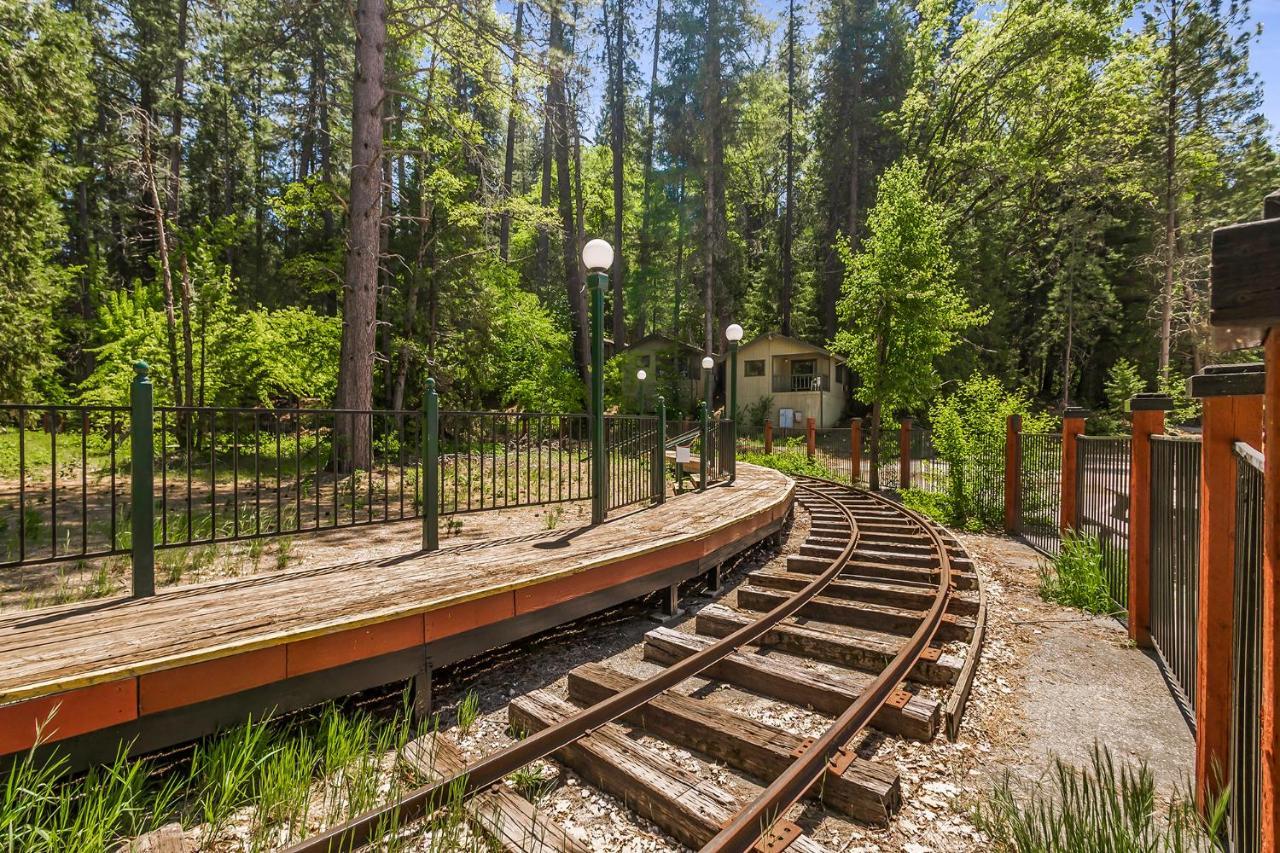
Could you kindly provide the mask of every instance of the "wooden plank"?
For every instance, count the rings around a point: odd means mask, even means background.
[[[564,530],[495,543],[469,544],[423,556],[419,554],[216,581],[162,591],[154,597],[86,602],[0,617],[0,704],[199,662],[386,622],[588,572],[607,572],[616,565],[693,541],[708,549],[742,522],[765,523],[790,509],[795,484],[779,472],[743,464],[734,487],[687,495],[567,537]],[[564,548],[537,548],[538,540],[567,539]]]
[[[703,677],[717,679],[765,696],[832,716],[840,715],[857,697],[872,679],[859,673],[835,675],[806,669],[766,655],[735,652],[703,671]],[[939,703],[913,695],[902,709],[886,704],[873,719],[873,725],[885,732],[923,740],[932,739],[937,733],[939,722]],[[645,635],[644,659],[664,665],[671,665],[710,646],[715,641],[708,638],[685,634],[667,628],[657,628]]]
[[[886,581],[874,581],[838,578],[830,582],[822,591],[826,597],[852,601],[862,601],[907,609],[926,610],[932,605],[934,594],[917,586],[901,585]],[[751,585],[766,588],[798,592],[814,580],[812,576],[796,573],[769,571],[753,571],[747,576]],[[976,600],[952,596],[948,604],[948,611],[959,615],[972,616],[977,614],[980,603]]]
[[[850,602],[820,594],[812,598],[799,609],[798,616],[817,620],[835,625],[848,626],[908,636],[914,633],[926,614],[924,610],[911,610],[864,602]],[[736,590],[738,607],[765,613],[786,602],[791,596],[785,592],[746,584]],[[943,614],[935,638],[944,642],[956,641],[967,642],[972,636],[974,628],[972,619],[947,613]]]
[[[742,806],[737,799],[708,779],[677,765],[629,737],[622,726],[607,724],[553,754],[555,758],[568,766],[594,786],[606,791],[624,802],[631,810],[654,823],[685,845],[697,849],[705,845]],[[532,732],[540,731],[577,713],[576,708],[546,691],[537,690],[516,699],[507,710],[512,727]],[[823,849],[809,838],[801,837],[790,848],[801,853]]]
[[[985,589],[980,589],[980,597],[979,610],[975,620],[975,631],[969,646],[962,670],[955,685],[944,706],[944,713],[948,738],[952,741],[958,740],[960,726],[976,673],[976,668],[981,656],[985,635],[987,611],[987,601]]]
[[[902,638],[846,628],[837,631],[816,626],[785,621],[769,629],[757,642],[759,646],[870,673],[878,673],[889,664],[902,645]],[[722,638],[755,620],[721,604],[712,604],[700,609],[696,619],[696,631],[705,636]],[[916,683],[935,686],[949,686],[956,682],[962,666],[961,660],[953,655],[941,653],[936,660],[919,660],[908,678]]]
[[[573,839],[561,828],[526,799],[504,784],[499,784],[478,793],[463,804],[468,821],[500,850],[515,853],[587,853],[588,847]],[[428,784],[465,769],[465,762],[457,745],[447,737],[438,733],[431,733],[411,741],[402,752],[402,758],[419,779],[419,784]]]
[[[806,742],[797,735],[715,706],[704,700],[669,692],[624,717],[624,721],[670,743],[698,751],[762,781],[772,781],[790,765]],[[830,772],[810,793],[841,813],[865,822],[884,824],[899,808],[901,799],[898,773],[894,768],[858,757],[841,776]],[[638,683],[640,679],[591,662],[568,673],[568,690],[571,700],[584,705],[592,705]]]
[[[930,583],[936,582],[938,571],[914,567],[906,567],[892,563],[852,559],[841,573],[841,577],[883,579],[901,582]],[[829,568],[831,561],[792,554],[787,557],[786,567],[788,571],[809,574],[819,574]],[[977,585],[976,576],[970,571],[972,564],[968,561],[953,562],[952,577],[957,589],[975,589]]]
[[[1280,220],[1268,219],[1216,228],[1212,233],[1210,273],[1211,279],[1210,324],[1216,326],[1242,326],[1262,328],[1280,324],[1280,289],[1276,285],[1276,271],[1280,266]]]

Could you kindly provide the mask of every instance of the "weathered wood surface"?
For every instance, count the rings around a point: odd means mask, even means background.
[[[704,677],[717,679],[756,693],[833,716],[840,715],[859,695],[872,678],[862,673],[848,672],[837,675],[804,668],[772,656],[738,651],[733,653],[703,671]],[[873,725],[885,732],[922,740],[931,740],[937,734],[940,712],[939,703],[913,694],[904,708],[884,705],[872,720]],[[646,634],[644,653],[645,660],[669,666],[710,646],[715,640],[658,627]]]
[[[760,647],[775,649],[790,654],[875,674],[883,671],[904,644],[901,637],[846,627],[835,629],[815,624],[799,624],[788,620],[768,630],[757,642]],[[696,631],[704,636],[722,638],[751,623],[755,619],[719,604],[711,604],[701,609],[696,616]],[[963,663],[957,656],[943,653],[935,660],[920,660],[913,666],[909,679],[919,684],[937,686],[948,686],[956,682]]]
[[[631,810],[656,824],[685,845],[698,850],[745,804],[710,780],[684,769],[630,738],[624,728],[616,724],[607,724],[553,754],[554,758],[568,766],[594,786],[606,791],[626,803]],[[513,726],[532,732],[540,731],[576,713],[578,709],[549,693],[539,690],[516,699],[508,708],[509,720]],[[825,849],[802,835],[789,849],[802,853],[813,853]]]
[[[789,732],[715,706],[708,701],[669,692],[624,717],[624,721],[668,742],[701,752],[763,782],[770,782],[788,768],[805,744],[803,739]],[[857,757],[841,776],[828,772],[821,783],[809,792],[837,811],[866,822],[885,824],[899,807],[901,795],[898,774],[893,767]],[[639,679],[598,664],[587,664],[569,672],[568,691],[572,701],[591,706],[638,683]]]
[[[975,629],[959,677],[944,706],[944,711],[948,738],[953,741],[957,740],[960,726],[976,673],[976,668],[981,656],[985,636],[987,612],[986,592],[982,589],[978,612],[975,618]]]
[[[488,838],[496,849],[513,853],[588,853],[588,847],[572,838],[530,802],[504,784],[498,784],[467,799],[463,806],[469,823]],[[465,762],[457,745],[441,734],[431,733],[418,738],[406,745],[402,753],[402,758],[421,784],[428,784],[465,769]]]
[[[851,560],[841,572],[841,577],[852,578],[880,579],[921,584],[936,584],[938,570],[906,566],[891,562],[862,560],[855,555],[855,559]],[[832,560],[792,554],[787,557],[787,571],[810,574],[819,574],[829,568]],[[978,586],[976,577],[969,569],[970,564],[953,562],[952,578],[957,589],[974,589]]]
[[[1280,324],[1280,289],[1276,285],[1276,271],[1280,266],[1280,219],[1267,219],[1217,228],[1212,233],[1210,272],[1211,283],[1210,308],[1210,323],[1214,326],[1242,326],[1262,328]]]
[[[918,628],[927,612],[920,610],[910,610],[865,602],[851,602],[824,595],[814,596],[799,609],[798,616],[829,623],[909,636]],[[792,596],[788,592],[748,585],[737,588],[738,607],[765,613],[785,602]],[[971,618],[954,615],[948,612],[943,614],[935,636],[942,641],[967,641],[972,637],[974,626]]]
[[[837,578],[824,587],[822,595],[832,598],[851,601],[861,601],[914,610],[926,610],[933,604],[934,592],[917,586],[900,585],[887,581],[882,582]],[[813,576],[789,572],[754,571],[747,576],[752,586],[796,592],[802,589],[813,581]],[[979,604],[977,600],[953,596],[948,603],[948,611],[959,615],[972,616],[977,614]]]
[[[0,704],[373,624],[595,570],[607,572],[611,564],[712,536],[740,519],[791,500],[791,481],[777,471],[743,464],[733,487],[679,495],[656,507],[622,515],[596,528],[580,528],[444,549],[431,555],[413,551],[397,557],[224,580],[166,590],[145,599],[114,598],[0,616]]]

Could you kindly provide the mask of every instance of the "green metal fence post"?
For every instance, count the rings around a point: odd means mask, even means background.
[[[657,432],[657,438],[655,450],[653,485],[654,496],[658,504],[664,503],[665,497],[665,440],[666,436],[665,423],[666,414],[664,397],[659,395],[656,402]]]
[[[130,387],[131,481],[131,539],[132,593],[136,598],[155,594],[154,541],[154,448],[153,429],[154,407],[153,385],[148,375],[149,367],[143,360],[134,364],[136,375]]]
[[[708,476],[707,467],[708,457],[711,451],[709,446],[710,440],[709,411],[705,400],[699,403],[699,410],[701,434],[701,449],[699,455],[699,489],[704,491],[707,487],[707,480]]]
[[[729,482],[733,483],[736,479],[736,456],[739,415],[737,409],[737,386],[738,342],[735,338],[729,343],[730,351],[730,362],[729,367],[730,373],[729,386],[730,392],[729,411],[730,415],[731,447],[730,457],[728,463]]]
[[[592,524],[600,524],[605,520],[607,501],[607,462],[605,442],[603,374],[604,365],[603,340],[604,293],[608,285],[608,276],[602,272],[594,272],[589,277],[589,289],[591,293],[591,361],[592,365],[591,388],[592,447],[591,451],[592,473]]]
[[[423,476],[423,511],[422,550],[435,552],[439,547],[439,406],[435,379],[427,378],[423,404],[423,445],[422,454]]]

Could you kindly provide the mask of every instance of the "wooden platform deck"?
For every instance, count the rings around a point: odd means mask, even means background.
[[[176,588],[146,599],[110,599],[23,612],[0,620],[0,756],[26,750],[35,742],[37,728],[53,715],[42,740],[77,741],[88,761],[111,752],[122,738],[138,738],[137,749],[155,748],[202,734],[252,713],[285,710],[409,677],[429,675],[431,669],[697,575],[780,528],[793,500],[793,481],[773,470],[740,464],[736,484],[676,496],[660,506],[620,514],[598,527],[584,527],[313,569],[302,569]]]

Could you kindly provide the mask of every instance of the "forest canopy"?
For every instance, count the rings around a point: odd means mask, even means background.
[[[616,245],[605,324],[615,352],[655,332],[718,354],[729,322],[745,325],[748,338],[775,330],[842,351],[874,383],[876,334],[867,324],[869,287],[918,285],[894,304],[909,314],[922,298],[944,299],[946,318],[893,315],[947,342],[908,341],[916,383],[883,401],[927,413],[932,394],[983,372],[1039,404],[1112,406],[1117,388],[1167,388],[1216,357],[1206,333],[1209,234],[1215,226],[1256,217],[1263,196],[1280,182],[1280,166],[1248,55],[1260,32],[1247,3],[1200,0],[927,0],[911,4],[890,0],[626,0],[471,3],[388,0],[270,4],[252,0],[0,0],[0,397],[15,402],[122,402],[136,358],[150,362],[159,400],[190,405],[419,406],[425,376],[436,377],[447,406],[583,409],[588,360],[581,244],[599,235]],[[930,213],[922,264],[895,282],[887,228],[910,205]],[[849,413],[862,412],[875,395],[854,389]]]

